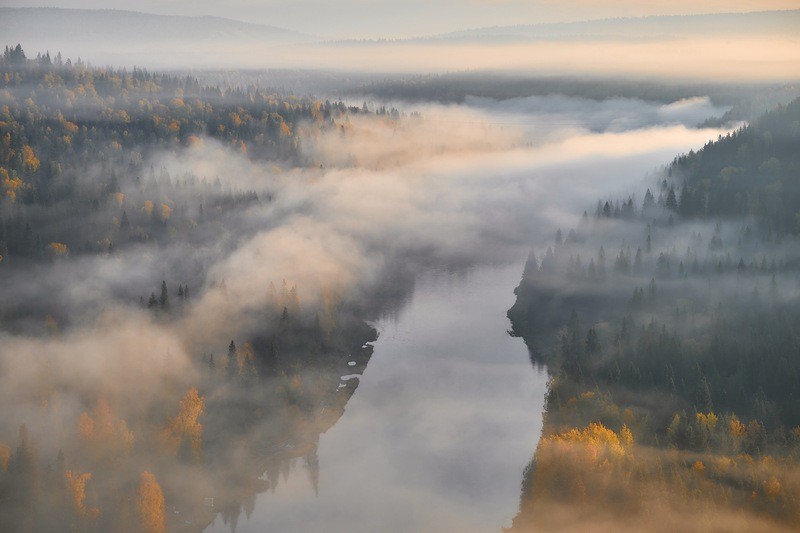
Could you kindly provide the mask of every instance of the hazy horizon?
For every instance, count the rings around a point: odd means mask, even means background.
[[[676,82],[695,80],[726,82],[766,81],[783,82],[800,80],[800,40],[793,28],[800,20],[800,10],[784,15],[779,11],[762,11],[745,13],[713,16],[608,19],[571,25],[496,28],[492,25],[508,22],[501,16],[482,19],[483,31],[468,31],[479,22],[458,18],[460,32],[429,38],[393,40],[358,40],[358,33],[343,34],[348,39],[327,41],[296,31],[314,32],[314,28],[279,20],[264,20],[255,9],[249,21],[275,24],[276,28],[197,16],[205,14],[233,17],[242,11],[229,10],[223,13],[198,8],[188,17],[175,19],[136,11],[96,10],[10,10],[0,25],[9,46],[19,42],[31,54],[50,52],[102,66],[181,70],[202,69],[298,69],[366,73],[396,73],[417,74],[480,71],[524,72],[536,76],[578,76],[639,78]],[[516,24],[545,21],[526,18],[521,10]],[[590,19],[594,11],[583,10],[581,18]],[[632,16],[647,14],[633,9],[625,13]],[[416,34],[430,34],[435,28],[421,29]],[[612,10],[603,13],[610,16],[618,12]],[[360,19],[369,26],[369,17]]]
[[[613,18],[629,18],[664,15],[688,15],[757,12],[800,8],[799,0],[737,0],[725,3],[712,0],[692,1],[683,0],[642,3],[628,0],[605,0],[598,2],[583,0],[570,0],[558,2],[551,0],[439,0],[435,2],[391,0],[339,0],[335,1],[303,0],[298,1],[270,0],[259,2],[248,0],[221,3],[208,1],[171,0],[167,2],[151,0],[120,0],[111,5],[100,0],[51,0],[46,2],[23,0],[3,0],[2,7],[44,7],[82,9],[116,9],[161,15],[186,16],[215,16],[243,22],[273,26],[326,38],[343,39],[414,38],[485,27],[592,21]]]

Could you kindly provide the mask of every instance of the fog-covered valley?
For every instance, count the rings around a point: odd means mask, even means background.
[[[173,41],[163,43],[178,59],[130,69],[122,51],[98,50],[80,60],[47,47],[7,46],[0,70],[0,529],[16,531],[191,531],[375,531],[448,531],[685,528],[790,530],[798,511],[796,362],[798,277],[797,87],[786,19],[762,15],[777,40],[774,62],[748,71],[739,50],[709,48],[669,81],[674,64],[645,69],[636,62],[671,40],[640,42],[608,22],[597,26],[619,34],[592,47],[625,47],[602,73],[564,57],[592,56],[565,34],[552,58],[569,69],[497,62],[514,56],[507,47],[550,47],[553,28],[528,28],[524,41],[486,45],[482,32],[394,43],[327,42],[277,58],[259,53],[264,29],[220,25],[266,67],[243,70],[188,58]],[[471,46],[480,41],[468,64],[496,70],[461,73],[452,46]],[[718,17],[722,28],[706,37],[729,36],[739,18]],[[735,46],[774,46],[755,30]],[[200,41],[190,23],[174,39]],[[426,47],[426,59],[411,61],[408,48]],[[93,11],[68,16],[97,25]],[[706,38],[688,26],[682,40]],[[39,33],[35,16],[24,31]],[[350,50],[329,61],[329,50]]]

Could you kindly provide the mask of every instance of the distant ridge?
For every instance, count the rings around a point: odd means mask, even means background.
[[[513,39],[527,40],[534,39],[551,39],[620,38],[649,39],[669,37],[736,35],[740,36],[769,34],[797,36],[800,32],[800,10],[789,10],[687,15],[665,15],[625,18],[612,18],[564,23],[549,23],[485,27],[470,29],[422,38],[419,40],[483,40],[495,38],[504,40]]]
[[[334,41],[338,44],[353,44],[452,43],[469,42],[486,43],[523,42],[541,40],[567,41],[574,40],[651,40],[686,37],[717,37],[721,36],[744,37],[749,35],[796,36],[800,33],[800,9],[731,13],[684,15],[658,15],[642,17],[623,17],[559,23],[539,23],[504,26],[488,26],[432,35],[395,39],[349,39]]]
[[[283,28],[209,16],[182,16],[160,15],[112,9],[20,8],[0,7],[0,35],[5,44],[20,43],[30,52],[59,50],[88,53],[93,48],[106,45],[117,47],[134,46],[144,43],[175,45],[214,41],[236,44],[255,42],[266,44],[284,44],[314,41],[315,37]]]

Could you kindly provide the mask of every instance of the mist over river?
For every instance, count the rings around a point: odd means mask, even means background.
[[[279,452],[282,475],[271,472],[262,476],[269,488],[237,510],[220,509],[206,532],[316,531],[469,532],[497,531],[509,526],[518,511],[523,474],[538,444],[548,371],[533,364],[523,340],[510,336],[506,311],[512,306],[530,244],[541,254],[560,225],[566,231],[600,197],[650,187],[649,174],[677,151],[699,146],[718,131],[691,128],[703,117],[719,113],[704,97],[663,106],[621,99],[600,103],[568,98],[531,98],[501,103],[475,99],[467,109],[484,114],[499,124],[511,118],[520,125],[515,147],[463,157],[432,155],[426,167],[412,166],[405,181],[390,171],[356,179],[345,203],[343,194],[322,200],[333,205],[324,214],[338,213],[329,227],[343,226],[393,247],[399,238],[381,236],[383,226],[418,243],[436,243],[433,248],[464,258],[462,269],[431,268],[435,260],[420,268],[405,303],[373,324],[380,334],[368,364],[354,354],[351,372],[343,371],[340,389],[361,380],[338,422],[320,436],[316,451],[312,443]],[[448,116],[452,126],[474,133],[453,109],[423,108],[425,115]],[[387,160],[385,145],[374,140],[375,166]],[[424,182],[416,182],[419,168],[430,174]],[[396,196],[409,197],[405,204],[390,199]],[[397,135],[392,134],[392,146],[399,146]],[[448,212],[446,219],[428,216]],[[409,153],[419,154],[410,142]]]
[[[548,376],[545,369],[533,367],[523,340],[509,336],[505,312],[514,301],[513,289],[520,280],[521,261],[501,266],[484,267],[456,274],[436,270],[421,275],[407,304],[394,317],[383,319],[375,324],[380,333],[372,357],[340,421],[319,439],[319,494],[315,492],[302,459],[297,459],[287,479],[282,479],[274,492],[261,493],[250,516],[240,515],[236,529],[238,533],[269,531],[496,531],[509,524],[517,511],[523,470],[534,452],[541,427],[541,415]],[[232,528],[219,517],[207,532],[228,532]]]

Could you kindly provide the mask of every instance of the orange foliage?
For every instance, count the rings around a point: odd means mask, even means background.
[[[79,474],[75,473],[71,470],[67,470],[65,473],[66,486],[72,502],[74,510],[81,516],[86,516],[89,514],[86,507],[85,502],[86,497],[85,490],[86,483],[92,478],[92,473],[87,473]]]
[[[92,445],[92,449],[99,454],[110,453],[114,456],[118,456],[122,452],[129,452],[133,445],[134,436],[123,419],[118,420],[109,403],[104,399],[100,399],[95,405],[90,416],[86,411],[81,414],[78,420],[78,432],[86,443]]]
[[[93,412],[95,435],[99,438],[108,438],[114,434],[114,421],[115,417],[110,405],[106,399],[100,399],[95,405]]]
[[[565,432],[553,435],[547,439],[555,445],[562,448],[572,448],[578,444],[583,445],[589,450],[591,455],[595,460],[599,458],[600,454],[609,454],[614,457],[621,457],[626,453],[618,435],[612,430],[599,423],[590,423],[586,428],[582,429],[573,428]],[[632,436],[630,438],[632,442]]]
[[[781,492],[782,488],[780,481],[773,475],[771,478],[763,482],[763,486],[764,494],[769,498],[773,500],[779,496]]]
[[[706,428],[709,431],[713,431],[716,427],[718,421],[718,417],[712,412],[707,413],[709,414],[696,413],[696,420],[699,425]]]
[[[705,475],[706,469],[705,465],[702,461],[698,460],[694,462],[692,466],[692,470],[697,474],[702,476]]]
[[[140,530],[145,533],[163,533],[166,531],[165,522],[165,502],[162,490],[154,475],[148,471],[144,471],[140,477],[140,482],[137,493],[136,504],[137,515],[139,520]]]
[[[742,437],[745,433],[746,429],[745,426],[737,417],[733,416],[729,423],[729,427],[731,435],[735,437]]]
[[[33,150],[29,145],[25,145],[22,148],[21,156],[22,154],[22,165],[24,170],[30,173],[35,173],[39,169],[40,163]]]
[[[5,194],[12,202],[16,200],[17,192],[23,188],[25,184],[20,178],[16,177],[12,178],[8,176],[4,169],[0,169],[0,172],[5,173],[5,177],[0,175],[2,178],[2,184]]]
[[[53,242],[48,245],[48,247],[51,253],[54,257],[66,257],[69,253],[68,246],[63,243]]]
[[[7,443],[3,442],[4,443],[0,443],[0,467],[4,472],[8,470],[8,466],[12,452],[11,448]]]
[[[634,440],[633,434],[626,424],[623,424],[619,434],[619,439],[623,446],[627,449],[633,444]]]
[[[84,412],[79,416],[78,423],[78,429],[79,433],[83,439],[88,441],[93,439],[94,435],[94,422],[90,415]]]
[[[200,395],[195,387],[189,389],[180,402],[180,407],[177,416],[171,418],[167,427],[162,434],[171,453],[177,453],[183,443],[188,443],[195,459],[199,459],[200,455],[202,432],[202,424],[197,420],[204,412],[204,398]]]

